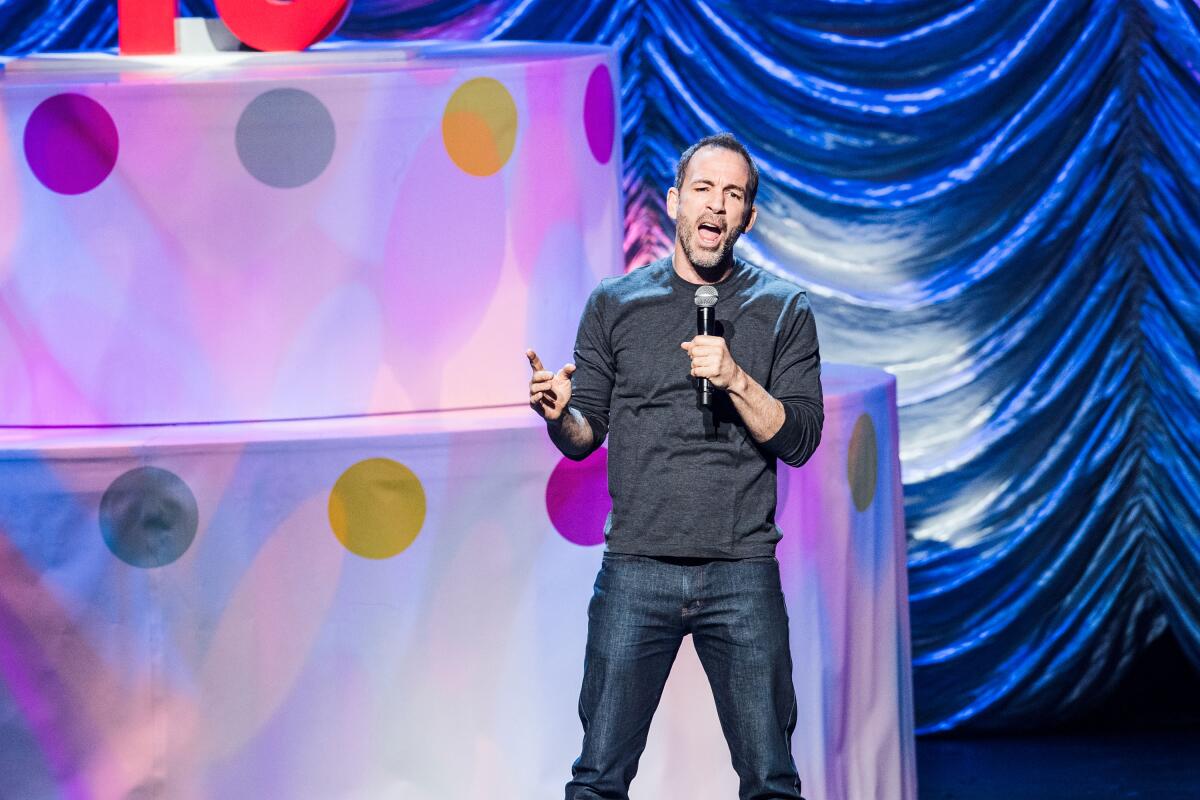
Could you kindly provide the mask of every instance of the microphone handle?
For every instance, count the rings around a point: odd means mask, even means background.
[[[712,307],[697,307],[697,335],[712,335],[713,326]],[[700,404],[704,407],[711,407],[712,393],[711,384],[709,378],[701,378],[699,384]]]

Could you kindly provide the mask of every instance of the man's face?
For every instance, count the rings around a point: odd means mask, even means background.
[[[701,149],[695,153],[689,163],[680,190],[673,187],[668,192],[668,214],[677,224],[676,237],[690,263],[698,270],[710,270],[726,261],[741,234],[752,227],[756,212],[753,208],[747,216],[746,189],[750,176],[748,164],[740,153],[716,146]]]

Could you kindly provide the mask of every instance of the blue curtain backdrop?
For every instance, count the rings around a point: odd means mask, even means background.
[[[1200,331],[1200,11],[1192,0],[812,0],[801,2],[634,0],[590,4],[543,0],[357,0],[341,35],[356,38],[448,38],[562,40],[611,43],[621,51],[628,260],[637,265],[666,250],[672,233],[662,202],[679,149],[706,132],[731,129],[758,155],[764,175],[760,222],[744,251],[751,261],[807,285],[816,305],[826,359],[884,366],[899,377],[918,721],[922,731],[1040,724],[1086,708],[1115,686],[1139,651],[1170,626],[1195,665],[1200,666]],[[116,42],[113,0],[4,0],[0,5],[0,48],[12,56],[38,50],[110,47]],[[211,5],[184,0],[182,12],[212,16]]]

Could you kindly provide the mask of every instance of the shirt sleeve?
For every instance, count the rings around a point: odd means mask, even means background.
[[[570,405],[582,414],[592,429],[593,439],[591,448],[585,453],[570,457],[580,461],[602,445],[608,431],[611,396],[615,378],[615,360],[612,353],[610,330],[604,314],[605,285],[603,281],[592,293],[588,300],[579,325],[574,351],[575,371],[572,376],[572,385]]]
[[[780,322],[780,335],[777,339],[775,358],[767,391],[783,404],[785,420],[779,431],[770,439],[760,445],[763,450],[795,468],[803,464],[811,457],[820,442],[824,418],[823,397],[820,379],[820,356],[815,322],[806,293],[800,292],[788,303]]]

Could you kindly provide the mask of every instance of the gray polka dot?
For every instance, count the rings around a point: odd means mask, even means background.
[[[855,507],[861,512],[866,511],[874,500],[876,492],[879,457],[876,430],[872,420],[868,414],[862,413],[856,422],[848,448],[847,474]]]
[[[170,471],[152,467],[142,467],[125,472],[111,484],[102,497],[99,512],[100,527],[105,543],[113,554],[130,565],[145,568],[160,567],[174,562],[189,548],[196,534],[198,523],[198,508],[193,494],[184,482]]]
[[[285,88],[270,90],[256,97],[244,110],[238,122],[235,136],[238,155],[243,165],[252,176],[271,187],[292,188],[306,184],[320,175],[329,164],[334,150],[336,136],[333,118],[323,104],[315,96],[302,90]]]

